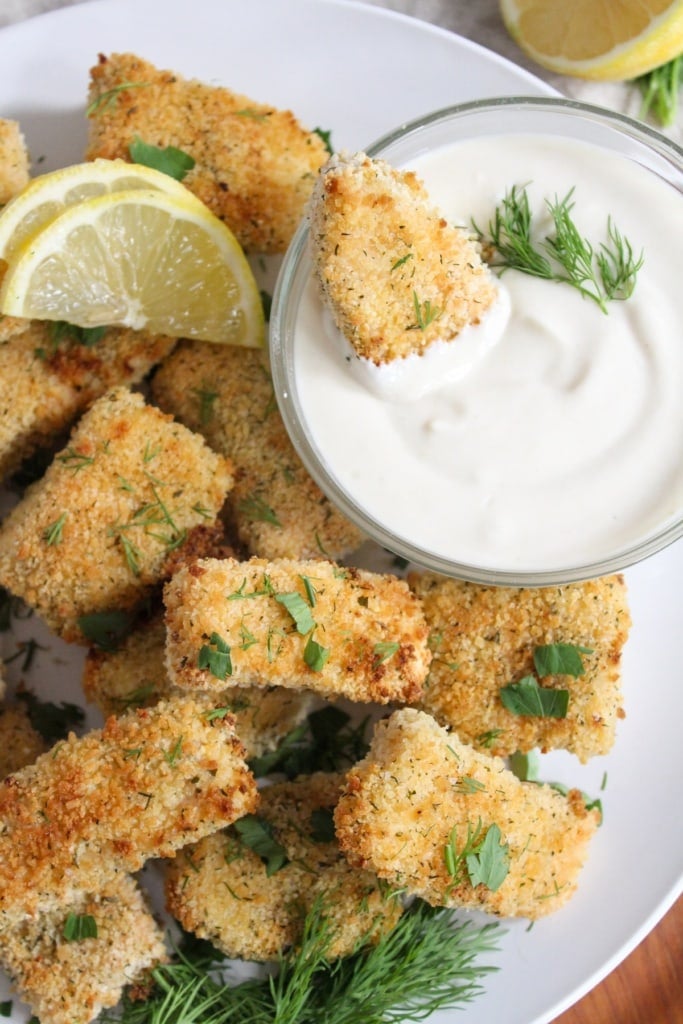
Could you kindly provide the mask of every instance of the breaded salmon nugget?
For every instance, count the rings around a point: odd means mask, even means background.
[[[207,939],[228,956],[260,961],[274,960],[301,940],[305,916],[320,899],[332,932],[329,959],[350,954],[368,932],[376,939],[393,928],[401,914],[400,902],[384,893],[375,875],[349,867],[334,838],[332,812],[340,794],[341,775],[317,773],[311,776],[267,787],[262,792],[258,814],[183,851],[168,867],[166,890],[167,908],[185,929]],[[269,835],[281,864],[268,866],[250,844],[249,835],[255,837]]]
[[[256,808],[257,796],[255,783],[243,760],[244,749],[234,733],[234,718],[214,713],[215,702],[183,698],[161,702],[153,709],[139,709],[119,718],[111,717],[103,728],[78,739],[73,735],[31,764],[7,778],[0,786],[0,927],[10,926],[31,914],[67,906],[86,893],[98,892],[118,875],[138,870],[148,858],[172,856],[178,848],[213,832]]]
[[[23,135],[19,124],[15,121],[0,118],[0,205],[4,205],[28,184],[29,176],[29,157]]]
[[[487,587],[427,574],[412,574],[408,580],[422,603],[430,629],[434,657],[420,706],[444,725],[454,729],[462,740],[501,756],[538,747],[544,750],[564,747],[584,762],[594,755],[607,753],[614,741],[617,720],[623,716],[620,671],[621,655],[631,624],[624,578],[617,575],[575,584],[536,589]],[[529,676],[543,686],[569,691],[568,707],[564,718],[516,714],[504,706],[500,690]],[[580,647],[584,673],[575,677],[567,674],[536,678],[533,655],[539,646],[568,643]]]
[[[2,320],[3,331],[0,335],[0,479],[11,473],[38,448],[51,445],[55,439],[69,430],[78,415],[96,398],[113,386],[137,384],[172,348],[176,341],[165,337],[121,328],[108,328],[96,342],[84,345],[81,334],[71,335],[66,325],[32,321],[13,321],[22,325],[20,330]]]
[[[419,603],[403,580],[321,561],[212,560],[204,559],[176,574],[165,588],[167,638],[166,663],[172,682],[183,689],[221,690],[228,679],[234,686],[273,685],[314,690],[324,697],[345,696],[354,701],[407,702],[418,700],[431,658],[427,645],[427,629]]]
[[[32,606],[55,632],[68,641],[86,642],[78,621],[85,614],[135,607],[155,585],[166,577],[169,554],[186,542],[195,528],[214,523],[232,483],[230,463],[209,449],[203,440],[125,388],[116,388],[96,401],[77,424],[66,447],[54,459],[43,478],[31,487],[0,528],[0,584]]]
[[[116,1005],[122,996],[124,988],[141,980],[148,969],[167,959],[162,930],[156,922],[143,895],[131,876],[124,875],[108,885],[100,893],[82,898],[67,907],[26,919],[16,926],[0,932],[0,963],[10,976],[19,994],[42,1024],[86,1024],[96,1018],[102,1009]],[[83,917],[91,917],[97,935],[75,941],[67,937]]]
[[[347,773],[345,788],[334,815],[339,843],[353,867],[370,870],[390,883],[437,906],[474,908],[502,916],[521,916],[535,919],[561,907],[576,889],[578,875],[587,855],[587,846],[599,823],[599,811],[588,811],[578,790],[565,797],[550,786],[520,782],[499,758],[476,752],[426,714],[414,709],[401,709],[377,725],[368,756]]]
[[[0,780],[17,770],[35,761],[46,750],[46,744],[31,724],[27,711],[23,705],[14,704],[0,708]]]
[[[467,231],[450,226],[432,205],[424,186],[413,172],[396,170],[385,162],[362,154],[333,156],[322,169],[309,204],[310,242],[316,278],[337,325],[359,356],[377,365],[423,352],[436,341],[450,342],[468,325],[477,324],[499,294],[496,284]]]
[[[91,69],[90,100],[90,136],[86,155],[89,160],[99,157],[131,159],[129,145],[137,138],[158,147],[173,146],[188,154],[196,162],[182,182],[227,224],[247,251],[270,253],[284,252],[302,215],[317,172],[328,154],[320,134],[305,130],[290,111],[281,111],[225,89],[185,79],[171,71],[161,70],[131,54],[100,55],[99,63]]]
[[[342,559],[361,544],[362,534],[322,493],[301,462],[289,438],[275,401],[271,377],[258,350],[185,341],[158,369],[152,383],[152,397],[162,409],[205,437],[212,448],[231,459],[235,467],[235,485],[227,503],[239,537],[251,555],[270,559],[281,558],[309,559],[323,556],[332,560]]]
[[[148,707],[171,696],[179,696],[184,692],[172,686],[165,667],[165,645],[166,631],[161,613],[132,632],[113,653],[91,648],[85,660],[83,684],[86,699],[100,708],[105,718],[112,714],[120,715],[132,707]],[[305,719],[312,706],[313,698],[311,694],[278,687],[231,687],[216,693],[216,700],[234,714],[236,732],[250,758],[257,757],[276,748],[282,738]]]

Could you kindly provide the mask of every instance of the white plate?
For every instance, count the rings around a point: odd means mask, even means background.
[[[361,148],[402,122],[448,104],[495,95],[550,94],[548,86],[495,55],[433,26],[379,9],[338,0],[161,0],[105,0],[63,9],[0,31],[0,114],[21,120],[34,158],[44,170],[80,160],[86,135],[84,108],[88,71],[100,51],[131,51],[183,74],[225,84],[256,99],[292,109],[305,124],[331,130],[334,148]],[[602,978],[656,923],[680,891],[683,853],[683,817],[679,814],[683,758],[681,738],[679,633],[683,591],[683,542],[628,573],[634,626],[624,662],[626,720],[620,725],[614,753],[585,767],[566,754],[545,757],[542,777],[570,783],[604,799],[605,823],[596,838],[576,896],[567,908],[527,929],[526,921],[511,922],[494,961],[501,970],[487,979],[485,993],[466,1009],[433,1015],[429,1024],[492,1024],[546,1024]],[[59,700],[79,700],[80,655],[44,635],[29,680],[40,694]],[[18,635],[0,634],[5,658],[15,652]],[[19,1024],[27,1018],[15,999],[11,1024]],[[14,682],[21,676],[18,660],[7,671]],[[9,985],[0,977],[0,1001],[9,997]],[[26,635],[38,636],[36,621],[24,625]]]

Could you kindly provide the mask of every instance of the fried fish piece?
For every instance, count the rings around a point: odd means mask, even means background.
[[[4,205],[18,193],[28,184],[29,176],[29,156],[19,122],[13,120],[0,118],[0,205]]]
[[[191,429],[203,435],[212,448],[231,459],[235,467],[235,485],[227,501],[239,538],[252,555],[267,558],[313,559],[323,554],[331,560],[342,559],[362,543],[360,531],[328,500],[305,469],[290,440],[275,401],[271,376],[259,351],[233,346],[220,346],[199,342],[184,342],[161,364],[152,381],[152,394],[156,403]]]
[[[15,771],[35,761],[46,749],[46,744],[31,723],[26,708],[20,704],[12,704],[0,708],[0,780]]]
[[[291,111],[280,110],[223,88],[184,78],[173,71],[161,70],[130,52],[99,56],[99,63],[91,69],[89,139],[86,158],[131,159],[129,147],[136,138],[154,146],[179,148],[194,160],[194,165],[182,182],[231,229],[245,250],[266,253],[284,252],[301,218],[318,170],[329,154],[319,133],[304,129]]]
[[[214,715],[215,701],[183,698],[164,701],[150,709],[138,709],[120,718],[111,717],[102,730],[93,730],[78,740],[73,734],[28,766],[8,777],[0,786],[0,928],[18,923],[28,915],[63,908],[87,893],[96,893],[122,874],[136,871],[150,858],[172,856],[177,849],[228,824],[257,806],[256,782],[244,763],[244,750],[235,733],[233,716]]]
[[[24,460],[40,448],[48,447],[69,430],[76,419],[95,399],[114,386],[136,384],[174,347],[176,340],[146,332],[136,332],[126,328],[107,328],[96,342],[87,345],[80,330],[69,325],[11,319],[10,325],[3,319],[0,332],[0,480],[15,471]]]
[[[79,624],[82,615],[136,607],[154,586],[168,576],[168,557],[191,537],[193,530],[214,523],[232,484],[231,464],[209,449],[202,438],[146,403],[140,395],[125,388],[114,388],[96,401],[77,424],[66,447],[56,455],[43,478],[30,487],[0,528],[0,583],[37,611],[51,629],[69,641],[87,643]]]
[[[478,324],[498,295],[497,285],[468,232],[450,225],[431,202],[425,188],[414,172],[394,170],[387,162],[359,153],[332,156],[322,169],[308,207],[312,257],[319,286],[337,326],[359,355],[377,365],[423,353],[436,341],[450,342],[468,325]]]
[[[348,865],[334,838],[332,813],[340,793],[342,775],[320,773],[264,788],[257,818],[245,819],[239,825],[267,831],[284,863],[273,872],[243,837],[245,832],[232,827],[187,848],[168,866],[166,885],[167,908],[187,930],[208,940],[228,956],[260,961],[273,960],[301,941],[305,916],[318,901],[332,931],[328,959],[349,955],[368,934],[376,941],[396,924],[402,909],[398,900],[386,897],[376,877],[367,871],[357,871]]]
[[[313,690],[324,697],[344,696],[356,701],[407,702],[418,700],[431,658],[427,645],[427,629],[419,603],[403,580],[322,561],[265,560],[253,558],[246,562],[204,559],[177,573],[165,588],[167,669],[174,684],[186,690],[221,690],[228,677],[234,686],[271,685]]]
[[[591,837],[599,825],[599,811],[587,809],[578,790],[565,796],[549,786],[519,781],[501,759],[474,751],[423,711],[403,708],[377,724],[369,754],[348,772],[344,792],[334,813],[339,844],[352,865],[371,872],[433,905],[477,909],[500,916],[521,916],[534,919],[560,908],[574,893]]]
[[[95,1019],[103,1008],[115,1006],[120,1000],[125,987],[144,981],[145,972],[167,958],[162,929],[154,919],[145,897],[131,876],[123,875],[105,886],[99,893],[78,898],[68,906],[26,918],[17,925],[0,931],[0,963],[10,976],[18,993],[42,1024],[87,1024]],[[76,941],[67,938],[85,916],[91,920],[97,935]]]
[[[121,715],[130,707],[151,707],[161,699],[181,695],[185,692],[172,686],[165,665],[165,646],[166,632],[162,613],[135,629],[112,653],[98,648],[89,650],[84,664],[83,685],[86,699],[100,708],[105,718],[112,714]],[[304,720],[313,705],[312,694],[279,687],[229,687],[216,694],[216,700],[234,714],[236,732],[250,758],[257,757],[276,748],[281,739]]]
[[[426,573],[409,575],[409,584],[421,600],[429,626],[434,659],[419,707],[433,715],[442,725],[455,729],[462,740],[501,756],[538,747],[544,750],[566,748],[584,762],[593,756],[607,753],[614,742],[617,720],[623,717],[620,666],[622,652],[631,624],[625,579],[619,574],[574,584],[541,588],[488,587]],[[514,714],[501,701],[501,689],[534,673],[534,652],[537,647],[557,643],[577,645],[582,650],[583,674],[542,677],[541,685],[569,691],[567,715],[561,718]]]

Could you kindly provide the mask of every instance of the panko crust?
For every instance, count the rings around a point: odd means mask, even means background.
[[[325,697],[345,696],[352,700],[407,703],[419,699],[431,656],[427,644],[427,629],[419,602],[403,580],[322,561],[268,560],[253,558],[246,562],[203,559],[176,574],[164,589],[167,627],[166,664],[172,683],[186,690],[218,690],[226,683],[207,667],[200,667],[200,651],[210,645],[215,635],[230,648],[231,668],[230,680],[233,685],[275,685],[312,690]],[[300,633],[291,614],[277,597],[297,594],[314,619],[314,629]],[[305,652],[311,640],[328,651],[327,660],[316,668],[308,667]],[[312,607],[308,587],[314,592],[314,603]]]
[[[347,773],[344,792],[334,814],[339,845],[353,866],[375,872],[381,878],[434,905],[478,909],[499,916],[521,916],[535,919],[561,907],[575,891],[591,838],[599,824],[599,811],[587,810],[577,790],[565,797],[550,786],[520,782],[501,759],[474,751],[423,711],[403,708],[378,724],[368,756]],[[473,886],[466,875],[455,883],[447,868],[444,852],[454,834],[458,853],[462,852],[469,829],[473,833],[479,824],[487,831],[494,823],[500,828],[501,842],[509,847],[509,873],[495,892],[483,883]]]
[[[331,560],[341,559],[359,546],[363,538],[360,531],[326,498],[303,465],[290,440],[275,401],[271,377],[260,351],[233,346],[220,346],[199,342],[184,342],[159,366],[151,386],[155,402],[191,429],[203,435],[212,448],[231,459],[235,467],[235,484],[227,503],[239,537],[251,555],[267,558],[310,559],[322,555]]]
[[[316,278],[336,323],[358,355],[378,365],[424,351],[435,341],[451,341],[468,325],[477,324],[497,296],[497,287],[468,232],[450,225],[431,202],[425,188],[414,172],[396,170],[384,161],[359,153],[332,156],[322,169],[308,207],[310,243]]]
[[[617,720],[623,718],[620,661],[631,623],[624,578],[620,574],[568,585],[540,588],[487,587],[426,573],[409,575],[409,584],[421,601],[429,625],[434,656],[428,680],[419,706],[446,726],[455,729],[462,740],[501,756],[538,747],[544,751],[554,748],[566,748],[585,763],[590,757],[607,753],[614,743]],[[536,646],[555,643],[571,643],[593,651],[582,655],[585,673],[577,677],[564,675],[542,678],[541,685],[570,690],[569,706],[565,719],[516,715],[506,709],[500,700],[500,689],[534,672],[533,653]]]
[[[330,816],[340,794],[342,775],[317,773],[288,783],[273,784],[262,791],[258,817],[269,824],[274,839],[286,853],[287,864],[269,877],[262,859],[241,841],[234,829],[229,829],[188,848],[169,865],[166,884],[167,908],[186,929],[210,941],[228,956],[260,961],[272,960],[300,942],[305,916],[317,901],[322,901],[323,910],[333,932],[330,959],[347,955],[369,934],[375,941],[395,925],[401,913],[400,902],[384,894],[376,877],[366,871],[357,871],[348,865],[335,840],[323,839],[316,829],[316,815]]]
[[[19,123],[13,120],[0,118],[0,205],[6,204],[28,184],[30,160],[24,137]]]
[[[20,704],[13,704],[0,708],[0,780],[21,768],[35,761],[46,750],[46,744],[32,725],[25,707]]]
[[[94,648],[89,650],[84,664],[83,685],[86,699],[97,706],[105,717],[122,714],[131,707],[151,707],[160,700],[185,695],[183,691],[171,684],[165,665],[165,647],[166,633],[162,611],[156,616],[134,630],[113,653]],[[223,707],[229,707],[235,719],[235,730],[250,759],[275,749],[284,736],[303,721],[312,707],[313,698],[311,694],[278,687],[230,687],[216,693],[216,700]]]
[[[208,448],[203,439],[152,406],[146,405],[140,394],[116,387],[97,400],[77,424],[66,447],[56,455],[43,478],[31,487],[2,524],[0,531],[0,583],[36,610],[52,630],[68,641],[87,643],[77,620],[86,614],[134,607],[168,575],[167,558],[198,528],[204,528],[216,520],[233,480],[229,462]]]
[[[39,321],[14,321],[4,317],[0,334],[0,479],[14,472],[24,460],[40,448],[52,446],[55,440],[68,431],[79,414],[112,386],[137,384],[172,348],[176,341],[167,337],[123,328],[109,328],[97,342],[91,345],[81,344],[66,335],[56,342],[55,325]]]
[[[141,980],[147,970],[167,959],[162,930],[155,920],[144,896],[132,877],[124,875],[104,887],[98,894],[85,896],[67,906],[25,920],[0,932],[0,962],[11,978],[19,995],[42,1024],[88,1024],[97,1017],[102,1009],[115,1006],[121,998],[124,988]],[[68,914],[93,916],[98,936],[78,941],[68,941],[63,934]]]
[[[328,154],[320,134],[304,129],[291,111],[279,110],[223,88],[184,78],[172,71],[159,69],[131,53],[115,53],[108,56],[100,55],[99,63],[92,68],[89,95],[91,110],[87,158],[130,159],[129,145],[138,135],[144,142],[161,147],[174,146],[194,158],[195,164],[182,182],[233,231],[241,245],[248,251],[270,253],[284,252],[301,218],[317,172]],[[120,88],[127,83],[136,83],[132,88]]]
[[[102,730],[94,730],[78,740],[73,734],[25,768],[7,777],[0,786],[0,928],[18,922],[28,914],[54,910],[87,893],[97,892],[120,874],[138,870],[147,859],[173,855],[177,849],[226,825],[256,807],[257,795],[254,779],[244,763],[244,750],[234,731],[234,718],[210,715],[216,701],[184,698],[161,702],[153,709],[139,709],[119,718],[111,717]]]

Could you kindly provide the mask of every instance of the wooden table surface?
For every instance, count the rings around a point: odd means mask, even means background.
[[[682,896],[645,940],[599,985],[557,1019],[553,1024],[683,1024],[683,898]]]

